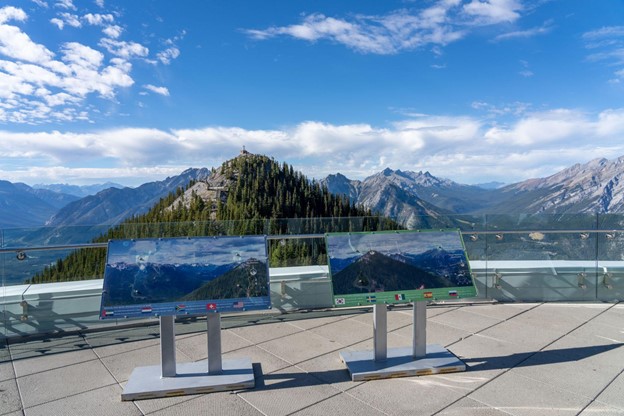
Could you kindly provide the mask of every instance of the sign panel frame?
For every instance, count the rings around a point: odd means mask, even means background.
[[[108,319],[173,316],[205,315],[209,313],[236,312],[267,309],[271,309],[267,240],[265,235],[233,236],[127,239],[123,240],[109,240],[100,311],[100,319]]]
[[[463,240],[459,229],[440,229],[438,230],[410,230],[371,232],[331,233],[326,234],[326,240],[330,278],[332,282],[332,299],[334,307],[371,306],[377,304],[402,304],[423,301],[434,301],[474,297],[478,294],[472,275]]]

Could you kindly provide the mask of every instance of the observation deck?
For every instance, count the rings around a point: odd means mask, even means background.
[[[222,350],[225,358],[251,357],[257,386],[249,390],[122,402],[120,396],[133,368],[160,363],[158,319],[99,321],[102,274],[76,276],[84,281],[24,283],[76,251],[103,251],[107,244],[93,241],[109,227],[77,227],[0,230],[0,415],[97,414],[160,415],[209,414],[230,415],[485,415],[624,415],[624,285],[624,216],[560,216],[454,218],[447,221],[460,227],[479,294],[476,298],[429,302],[427,309],[427,343],[440,344],[465,362],[466,372],[359,382],[353,382],[338,352],[373,348],[373,321],[370,307],[334,309],[327,264],[300,264],[301,257],[275,256],[280,264],[270,264],[272,311],[222,316]],[[264,231],[272,240],[268,253],[288,247],[289,242],[313,239],[319,231],[363,230],[367,219],[326,219],[313,223],[295,219],[266,222]],[[176,325],[176,354],[178,362],[193,362],[207,359],[205,318],[182,318]],[[396,305],[388,311],[388,348],[409,346],[413,332],[411,306]],[[124,227],[119,238],[158,237],[172,231],[171,224],[138,225]],[[309,259],[322,259],[317,245],[311,244]],[[199,230],[203,225],[195,223],[181,230]],[[273,235],[271,227],[282,227],[282,235]],[[220,229],[211,222],[203,230]]]

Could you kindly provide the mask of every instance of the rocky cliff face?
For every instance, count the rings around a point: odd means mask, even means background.
[[[428,225],[435,226],[451,226],[446,219],[440,219],[454,213],[466,213],[478,208],[489,201],[492,191],[477,187],[458,184],[447,179],[440,179],[427,172],[417,172],[394,170],[388,168],[361,181],[352,181],[340,174],[327,176],[322,182],[333,193],[338,193],[347,195],[355,202],[390,217],[396,218],[410,228],[423,228]]]
[[[584,164],[576,164],[553,175],[545,178],[529,180],[504,187],[500,191],[509,197],[528,201],[517,208],[526,212],[565,213],[624,213],[624,156],[614,160],[596,159]]]
[[[361,181],[352,181],[339,174],[330,176],[323,181],[331,192],[348,194],[354,201],[385,213],[405,212],[411,210],[425,215],[429,212],[464,214],[489,213],[525,214],[544,213],[624,213],[624,156],[614,160],[596,159],[584,164],[577,164],[548,177],[529,180],[494,189],[486,189],[476,186],[462,185],[446,179],[437,178],[428,172],[414,172],[386,169]],[[402,198],[397,198],[398,191],[393,186],[402,192]]]

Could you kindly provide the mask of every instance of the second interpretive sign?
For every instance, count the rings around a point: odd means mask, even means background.
[[[331,233],[326,235],[330,274],[331,274],[334,306],[343,307],[377,304],[390,304],[432,300],[456,299],[476,296],[476,289],[471,273],[462,238],[459,230],[438,230],[434,231],[400,231],[365,233]]]

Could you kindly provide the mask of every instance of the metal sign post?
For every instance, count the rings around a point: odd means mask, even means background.
[[[412,347],[387,348],[387,305],[381,304],[373,305],[373,337],[374,349],[362,351],[340,351],[340,356],[350,372],[353,381],[362,381],[386,378],[414,376],[465,371],[465,364],[445,348],[437,344],[426,345],[426,302],[414,302],[413,309],[413,340]]]
[[[250,358],[222,360],[221,343],[220,313],[209,313],[207,317],[207,360],[195,362],[175,364],[175,345],[174,316],[160,316],[161,342],[161,366],[138,367],[134,369],[122,393],[122,401],[148,399],[251,388],[255,387],[255,379]]]

